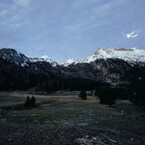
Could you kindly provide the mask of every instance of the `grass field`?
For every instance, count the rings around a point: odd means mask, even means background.
[[[27,96],[32,96],[32,94],[10,93],[6,93],[0,92],[0,105],[1,109],[0,120],[0,134],[2,137],[0,144],[18,144],[18,139],[12,142],[12,138],[17,138],[21,137],[22,141],[21,133],[13,135],[16,129],[19,132],[20,127],[21,128],[20,132],[23,132],[23,128],[29,131],[37,132],[38,135],[41,139],[40,144],[81,144],[81,143],[93,145],[94,144],[120,144],[141,145],[145,144],[145,116],[144,107],[140,107],[134,106],[128,101],[117,101],[116,105],[112,107],[105,105],[100,105],[97,97],[93,96],[88,96],[88,100],[81,100],[78,96],[79,92],[59,92],[55,94],[47,95],[33,95],[36,99],[37,107],[32,109],[18,109],[12,106],[20,105],[19,106],[23,105],[25,100]],[[50,142],[50,135],[45,139],[40,137],[44,133],[53,135],[55,130],[60,137],[59,142],[54,141]],[[69,133],[69,141],[65,138]],[[10,109],[3,110],[2,108],[10,107]],[[68,131],[75,130],[75,133],[70,132]],[[41,131],[38,131],[37,128],[41,128]],[[40,141],[37,141],[37,143],[33,142],[32,144],[36,144]],[[48,139],[47,143],[43,142]],[[28,145],[30,142],[25,141]],[[11,128],[8,132],[7,128]],[[62,137],[65,140],[61,141]],[[9,136],[11,136],[9,141]],[[71,143],[69,143],[71,139]]]

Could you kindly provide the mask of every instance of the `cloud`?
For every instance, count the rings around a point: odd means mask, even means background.
[[[113,47],[134,47],[136,46],[145,48],[144,42],[142,41],[145,36],[145,32],[144,28],[145,24],[145,18],[143,14],[145,13],[145,7],[144,9],[145,2],[136,0],[133,1],[129,0],[120,0],[118,1],[112,0],[60,0],[5,0],[0,0],[0,47],[12,47],[17,49],[29,55],[33,56],[46,55],[50,56],[53,55],[57,59],[64,60],[68,57],[74,57],[71,55],[77,55],[82,58],[93,53],[96,48],[104,46]],[[139,39],[133,39],[134,38],[138,36],[139,34]],[[120,36],[120,32],[122,32],[122,37]],[[38,48],[42,48],[39,52]],[[134,40],[135,41],[128,41],[132,39]],[[4,11],[6,10],[10,12]]]
[[[96,4],[101,1],[99,0],[88,0],[90,1],[86,0],[75,0],[73,3],[72,7],[75,9],[85,8],[89,6],[89,5]]]
[[[13,2],[18,5],[22,7],[26,7],[30,5],[31,1],[32,0],[14,0]]]
[[[139,35],[137,34],[133,31],[131,33],[127,33],[126,36],[128,39],[137,37]]]
[[[0,16],[5,16],[10,12],[7,10],[1,10],[0,12]]]

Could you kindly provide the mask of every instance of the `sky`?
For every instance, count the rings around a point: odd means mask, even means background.
[[[82,60],[88,56],[92,55],[97,49],[102,47],[117,48],[126,48],[139,47],[145,49],[145,0],[0,0],[0,48],[13,48],[20,52],[24,53],[26,56],[35,57],[40,57],[46,55],[51,58],[58,61],[63,62],[70,58],[77,58]]]

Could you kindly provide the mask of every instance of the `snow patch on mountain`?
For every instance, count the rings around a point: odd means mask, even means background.
[[[68,66],[72,64],[77,64],[82,62],[75,58],[71,58],[69,59],[64,63],[62,65],[64,66]]]
[[[56,61],[54,61],[46,55],[43,56],[38,58],[30,58],[30,61],[33,62],[39,62],[43,61],[48,62],[53,66],[56,66],[60,63]]]
[[[118,49],[114,48],[108,48],[104,47],[106,48],[99,48],[94,54],[94,55],[88,57],[82,62],[85,63],[89,63],[98,59],[106,59],[110,58],[115,59],[121,59],[128,62],[145,62],[145,50],[144,50],[140,48],[122,48]]]

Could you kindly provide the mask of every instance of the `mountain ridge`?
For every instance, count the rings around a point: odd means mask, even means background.
[[[54,67],[55,67],[58,65],[63,65],[64,67],[68,67],[68,66],[73,64],[75,65],[79,63],[89,63],[97,60],[98,59],[109,59],[107,58],[116,59],[121,59],[128,62],[133,64],[136,63],[145,63],[145,50],[144,50],[140,48],[118,48],[120,49],[113,48],[109,48],[105,47],[103,48],[99,48],[93,55],[86,58],[82,61],[77,59],[78,58],[71,58],[67,60],[67,61],[63,63],[59,63],[58,61],[53,60],[47,56],[46,55],[38,58],[39,57],[33,57],[35,58],[25,56],[25,55],[21,53],[16,51],[15,49],[9,48],[4,48],[0,49],[0,57],[4,59],[11,60],[9,61],[13,62],[17,64],[19,64],[22,66],[28,65],[29,62],[34,62],[45,61],[49,63]]]
[[[128,52],[141,51],[141,49],[126,49],[114,50],[102,48],[96,51],[97,55],[95,53],[95,59],[90,61],[85,62],[80,62],[76,59],[70,59],[65,67],[63,64],[59,65],[57,63],[53,64],[53,60],[45,56],[41,58],[33,58],[27,57],[23,54],[20,53],[13,49],[0,49],[0,86],[1,90],[8,89],[24,89],[34,87],[39,90],[43,89],[44,90],[54,90],[65,89],[76,88],[80,88],[85,85],[88,88],[92,83],[91,87],[94,87],[93,83],[105,83],[113,85],[125,84],[138,81],[139,80],[145,80],[145,62],[136,61],[130,62],[122,59],[105,57],[105,59],[100,55],[98,55],[98,51],[109,52],[107,53],[109,56],[112,51],[123,52],[127,51]],[[76,63],[72,62],[76,60]],[[139,54],[138,56],[140,56],[140,52]]]
[[[105,48],[100,48],[91,56],[85,59],[85,62],[88,63],[92,61],[95,61],[97,59],[105,59],[109,58],[116,59],[116,58],[121,59],[125,61],[133,63],[138,62],[145,62],[145,50],[144,50],[140,48],[118,48],[120,49],[113,48],[109,48],[103,47]]]

